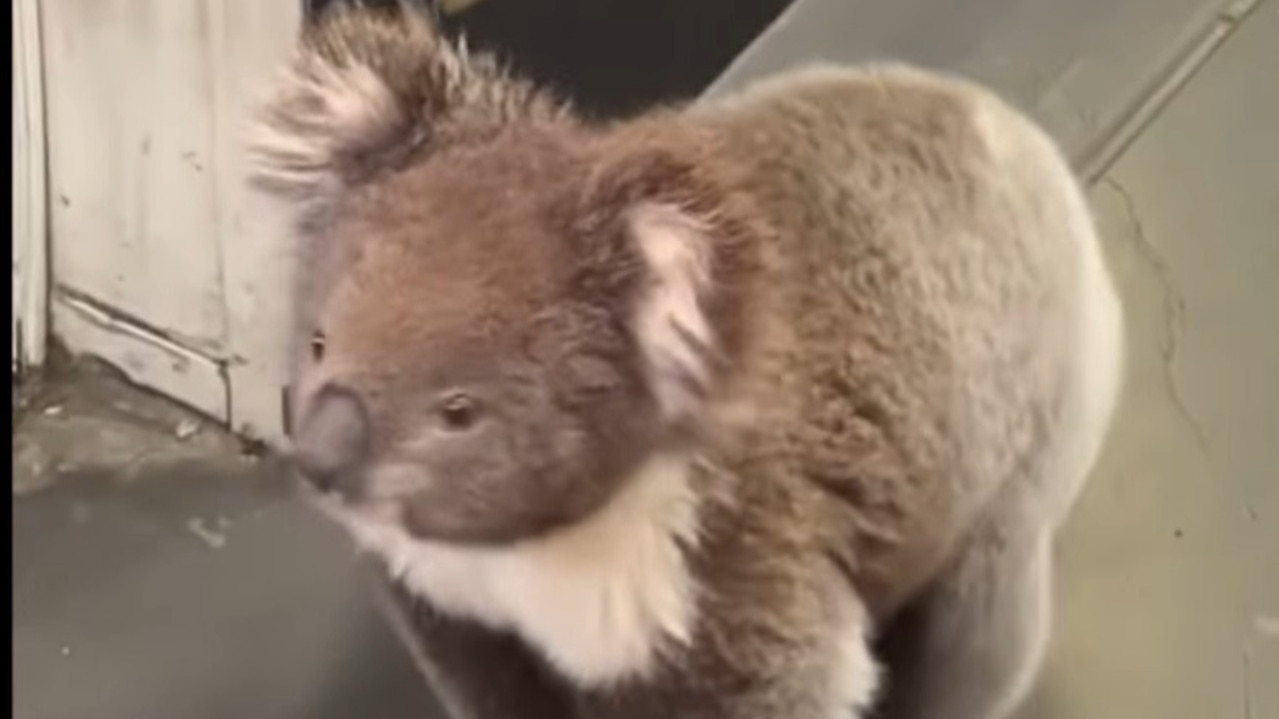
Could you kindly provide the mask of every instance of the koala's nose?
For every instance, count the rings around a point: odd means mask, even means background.
[[[344,495],[354,492],[359,468],[367,460],[370,449],[369,420],[363,403],[354,391],[337,385],[327,384],[316,393],[306,410],[294,441],[293,463],[305,480],[322,491],[336,491]]]

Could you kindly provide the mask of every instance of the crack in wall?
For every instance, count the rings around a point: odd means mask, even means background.
[[[192,355],[213,364],[225,363],[227,359],[222,351],[211,342],[159,327],[134,314],[64,283],[55,283],[53,299],[74,307],[85,317],[106,328],[128,327],[131,334],[137,334],[149,343],[179,356]]]
[[[1110,176],[1104,176],[1097,183],[1112,190],[1120,199],[1131,227],[1131,237],[1139,255],[1152,271],[1161,288],[1164,323],[1164,336],[1160,348],[1163,370],[1165,390],[1176,411],[1191,431],[1203,451],[1207,453],[1210,448],[1207,433],[1198,419],[1190,408],[1176,374],[1176,365],[1181,348],[1185,325],[1186,301],[1173,279],[1171,271],[1160,250],[1149,238],[1132,196],[1122,184]]]

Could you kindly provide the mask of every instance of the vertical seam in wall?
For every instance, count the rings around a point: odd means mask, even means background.
[[[1081,175],[1087,184],[1095,184],[1139,137],[1209,60],[1259,4],[1261,0],[1237,0],[1223,7],[1201,36],[1180,53],[1115,124],[1113,131],[1107,133],[1082,154]]]
[[[210,155],[206,162],[212,197],[217,290],[220,308],[220,332],[223,343],[224,357],[217,361],[219,377],[223,383],[224,409],[228,428],[233,425],[233,399],[227,357],[234,356],[234,341],[230,318],[231,310],[228,295],[225,248],[228,229],[225,222],[227,215],[224,204],[226,196],[222,186],[223,142],[222,124],[224,99],[221,84],[223,74],[219,69],[219,61],[226,47],[226,35],[222,12],[225,2],[205,2],[200,4],[205,15],[205,24],[209,37],[205,43],[208,89],[210,97],[211,115],[209,129],[209,141]]]

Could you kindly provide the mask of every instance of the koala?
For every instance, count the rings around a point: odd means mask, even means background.
[[[735,94],[604,123],[579,116],[567,102],[442,36],[424,17],[335,8],[308,28],[253,125],[253,183],[287,210],[299,257],[290,460],[312,499],[376,560],[391,619],[450,715],[459,719],[1005,719],[1033,685],[1051,629],[1052,543],[1102,448],[1123,381],[1123,316],[1082,191],[1059,149],[1031,120],[978,84],[899,64],[805,66],[759,82]]]

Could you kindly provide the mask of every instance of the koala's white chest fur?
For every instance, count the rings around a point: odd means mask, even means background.
[[[416,541],[396,527],[348,518],[345,522],[360,543],[386,560],[393,575],[441,611],[516,633],[540,650],[561,672],[586,686],[599,685],[648,671],[663,643],[689,641],[695,616],[694,586],[681,548],[696,542],[697,503],[689,482],[690,461],[685,457],[657,456],[644,465],[615,499],[584,522],[543,538],[504,548],[471,548]]]

